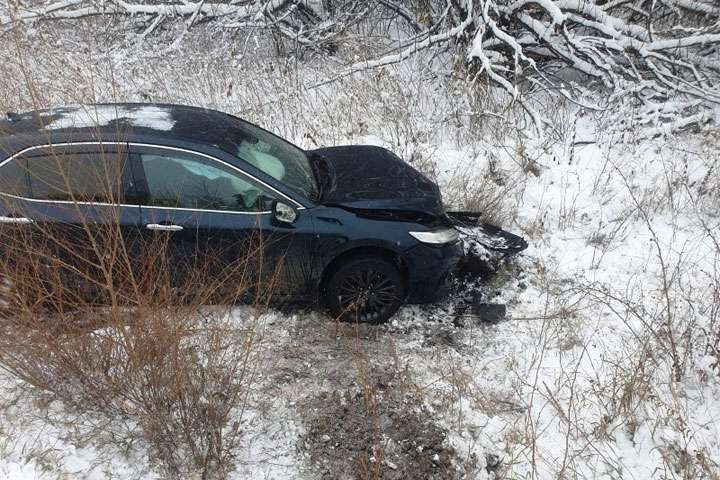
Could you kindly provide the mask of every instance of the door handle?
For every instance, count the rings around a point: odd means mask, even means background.
[[[11,224],[27,224],[34,223],[34,220],[24,217],[18,217],[0,216],[0,223]]]
[[[174,232],[183,230],[183,227],[179,225],[167,224],[159,224],[151,223],[146,225],[147,230],[164,231],[169,231]]]

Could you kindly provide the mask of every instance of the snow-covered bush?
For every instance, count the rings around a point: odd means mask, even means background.
[[[532,103],[533,92],[541,90],[590,108],[605,109],[615,97],[633,96],[642,108],[640,114],[645,122],[674,123],[675,129],[701,124],[710,119],[702,102],[720,103],[720,6],[713,0],[636,0],[624,1],[586,0],[416,0],[412,2],[343,0],[254,2],[136,2],[71,0],[58,2],[43,1],[28,5],[10,3],[0,11],[0,32],[7,36],[17,24],[33,25],[33,31],[42,32],[58,21],[81,23],[95,17],[115,19],[114,30],[134,32],[139,43],[161,32],[175,45],[182,43],[189,30],[206,23],[215,31],[231,32],[233,55],[244,55],[249,45],[273,47],[277,53],[301,58],[317,53],[334,56],[345,50],[348,58],[338,57],[343,66],[327,82],[358,71],[378,68],[402,62],[429,50],[445,59],[446,71],[453,57],[475,84],[489,83],[523,104],[538,129],[545,121],[541,108]],[[587,93],[600,88],[609,93],[600,101],[591,101]],[[358,40],[365,45],[363,49],[353,49]],[[362,39],[373,38],[373,45]]]

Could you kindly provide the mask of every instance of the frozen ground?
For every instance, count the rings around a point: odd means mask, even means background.
[[[595,478],[599,479],[716,478],[720,471],[720,383],[718,363],[718,289],[720,257],[718,246],[718,137],[711,132],[625,141],[601,133],[589,119],[576,119],[575,126],[584,142],[526,147],[533,168],[510,193],[517,215],[506,219],[506,227],[525,235],[531,246],[520,255],[500,265],[499,271],[482,291],[488,301],[507,303],[510,317],[496,324],[484,324],[455,310],[453,301],[426,307],[407,306],[384,327],[340,325],[318,312],[275,312],[263,318],[263,360],[260,375],[244,409],[235,413],[243,438],[232,477],[240,479],[343,478]],[[161,478],[161,474],[144,442],[112,434],[133,428],[121,419],[110,420],[70,409],[49,395],[33,391],[4,375],[0,392],[0,478]],[[447,189],[457,175],[443,176],[442,172],[485,172],[487,158],[452,146],[438,146],[432,161]],[[519,175],[516,159],[500,155],[494,168],[498,175]]]

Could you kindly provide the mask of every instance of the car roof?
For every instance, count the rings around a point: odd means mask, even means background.
[[[52,108],[19,113],[7,113],[7,119],[0,119],[0,163],[30,148],[52,145],[92,143],[130,143],[167,146],[190,150],[215,157],[219,154],[228,155],[237,139],[233,137],[250,125],[263,131],[264,129],[232,115],[215,110],[199,107],[171,104],[139,103],[106,103]],[[282,192],[300,205],[308,200],[289,190],[278,181],[266,173],[255,168],[254,175],[263,182]],[[233,164],[239,162],[248,167],[247,163],[230,155]]]
[[[127,141],[140,140],[146,141],[151,138],[154,143],[172,144],[189,142],[203,146],[216,147],[220,145],[230,125],[241,120],[226,113],[204,108],[180,105],[143,103],[118,103],[114,104],[98,104],[55,108],[31,111],[19,114],[9,113],[8,118],[0,121],[0,138],[5,148],[0,149],[0,157],[22,147],[62,141],[113,140]]]

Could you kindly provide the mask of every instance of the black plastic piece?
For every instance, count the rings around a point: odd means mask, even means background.
[[[502,320],[506,317],[506,305],[502,304],[478,303],[473,303],[471,307],[471,313],[479,317],[482,322],[496,323]]]

